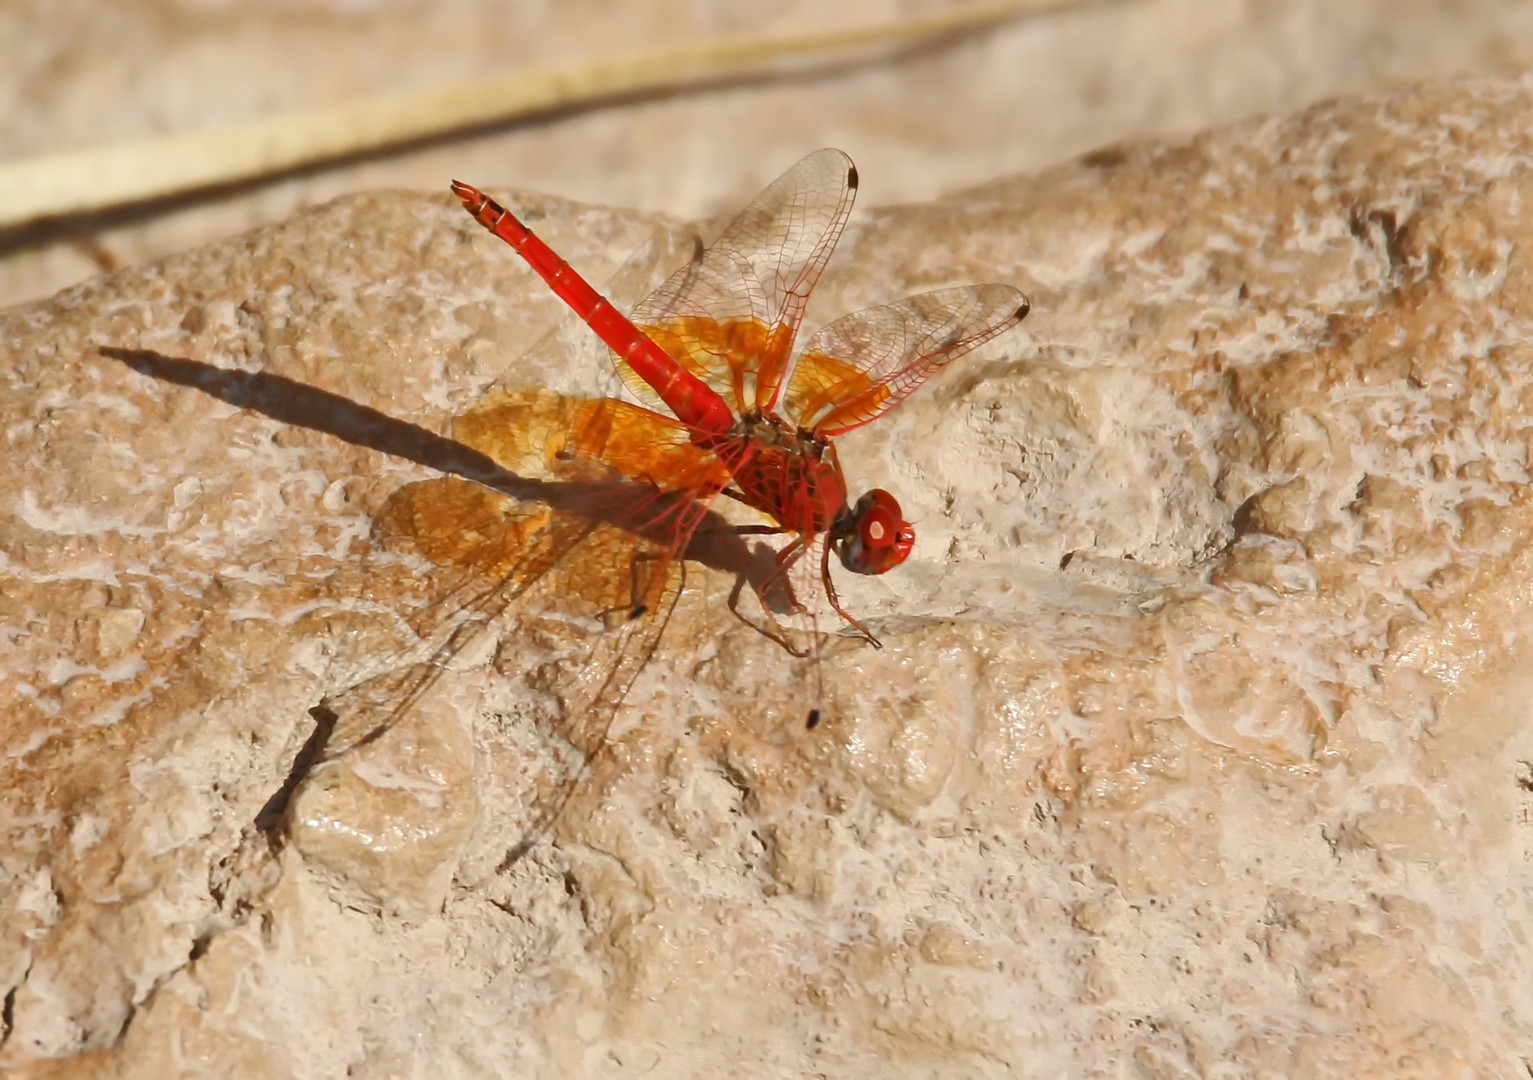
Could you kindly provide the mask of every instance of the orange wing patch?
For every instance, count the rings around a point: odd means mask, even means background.
[[[874,379],[857,361],[833,355],[822,350],[806,348],[794,365],[789,392],[790,409],[800,422],[816,420],[821,422],[836,414],[837,409],[847,403],[857,402],[875,415],[880,412],[890,394],[889,390]]]
[[[779,326],[774,330],[756,318],[718,320],[699,316],[685,316],[639,327],[681,365],[727,399],[738,414],[769,406],[785,371],[793,340],[793,327]]]
[[[730,475],[715,455],[692,444],[687,429],[671,418],[622,400],[571,397],[540,390],[492,394],[456,419],[453,430],[454,438],[494,459],[498,464],[523,478],[559,482],[603,482],[617,478],[646,482],[666,491],[710,495],[728,485]]]

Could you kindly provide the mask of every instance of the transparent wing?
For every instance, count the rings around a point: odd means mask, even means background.
[[[516,473],[515,495],[452,476],[414,483],[397,490],[374,519],[371,580],[388,575],[408,583],[402,615],[421,643],[409,653],[426,659],[400,664],[324,703],[342,721],[330,757],[338,757],[378,740],[421,703],[454,658],[492,633],[499,636],[496,665],[504,674],[521,674],[559,702],[559,732],[583,753],[586,764],[543,805],[529,836],[540,836],[566,801],[573,784],[604,747],[608,728],[634,682],[659,645],[681,587],[687,549],[727,476],[713,457],[687,443],[678,423],[631,404],[535,392],[492,395],[455,420],[455,436]]]
[[[724,397],[738,411],[774,408],[807,300],[842,231],[855,195],[857,174],[849,158],[839,150],[823,149],[807,156],[775,180],[740,213],[716,241],[637,306],[631,319],[671,356]],[[618,370],[628,388],[642,401],[659,409],[659,396],[618,358]]]
[[[939,290],[908,297],[893,304],[861,310],[838,319],[817,331],[806,345],[787,380],[782,412],[788,420],[829,437],[870,422],[903,400],[941,366],[961,356],[1020,322],[1029,309],[1026,297],[1012,286],[988,284]]]

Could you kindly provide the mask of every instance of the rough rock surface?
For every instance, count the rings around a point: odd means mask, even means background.
[[[833,641],[817,668],[795,661],[728,614],[729,575],[696,565],[666,636],[565,813],[524,859],[503,867],[572,762],[530,630],[465,655],[384,736],[350,756],[299,769],[319,701],[410,660],[421,579],[368,545],[371,518],[400,484],[428,477],[430,437],[493,383],[574,392],[597,385],[594,351],[547,368],[530,348],[557,304],[444,196],[392,193],[350,197],[222,243],[116,274],[0,316],[5,446],[0,844],[0,1064],[34,1076],[720,1076],[1418,1076],[1509,1075],[1527,1067],[1533,1038],[1533,738],[1527,719],[1533,521],[1526,419],[1533,401],[1532,81],[1434,84],[1190,138],[1110,147],[1043,173],[857,219],[816,295],[815,320],[917,289],[985,279],[1015,282],[1034,299],[1027,327],[960,365],[841,450],[852,475],[897,491],[921,533],[914,559],[890,578],[846,583],[845,602],[874,621],[886,648]],[[667,223],[531,197],[519,199],[548,240],[597,279],[642,277],[686,252],[692,233]],[[806,701],[826,719],[803,731]]]

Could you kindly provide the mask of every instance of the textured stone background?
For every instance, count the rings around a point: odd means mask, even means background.
[[[576,391],[596,380],[600,356],[528,352],[557,311],[543,291],[443,195],[363,194],[0,315],[8,471],[3,518],[5,626],[0,906],[5,1066],[26,1075],[711,1075],[746,1068],[768,1075],[1464,1076],[1526,1070],[1533,1000],[1529,921],[1533,738],[1526,727],[1527,434],[1533,282],[1523,261],[1533,86],[1504,81],[1432,85],[1188,138],[1142,141],[928,203],[861,213],[817,296],[813,319],[948,281],[1012,280],[1034,298],[1026,333],[995,344],[842,449],[852,475],[897,490],[922,532],[915,558],[892,578],[848,583],[848,605],[876,620],[887,649],[834,644],[816,677],[726,614],[727,575],[697,567],[659,655],[620,719],[616,743],[547,841],[509,872],[496,869],[560,773],[560,726],[524,636],[464,661],[376,748],[306,779],[280,852],[252,826],[313,727],[308,707],[408,655],[414,579],[366,550],[370,516],[395,487],[431,471],[356,444],[390,431],[355,404],[440,432],[492,382]],[[523,196],[547,238],[600,281],[668,264],[691,235],[667,220]],[[807,701],[826,710],[819,730],[800,731]]]

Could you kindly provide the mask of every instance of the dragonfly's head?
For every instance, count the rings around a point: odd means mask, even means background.
[[[833,528],[831,538],[845,567],[858,574],[881,574],[905,561],[913,547],[915,536],[913,527],[904,520],[897,500],[885,490],[875,489],[863,495],[853,507],[843,512]]]

